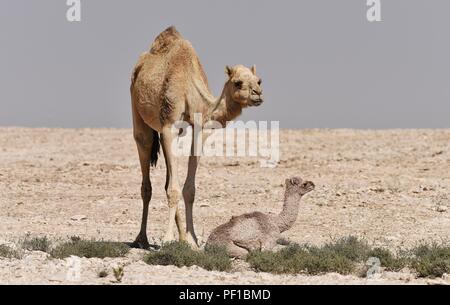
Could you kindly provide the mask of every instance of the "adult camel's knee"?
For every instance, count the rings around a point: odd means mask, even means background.
[[[177,188],[169,187],[167,190],[167,196],[169,207],[173,207],[177,205],[179,200],[181,199],[181,193],[179,189]]]

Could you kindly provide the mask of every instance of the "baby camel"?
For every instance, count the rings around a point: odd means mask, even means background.
[[[304,181],[298,177],[294,177],[290,179],[286,179],[286,187],[283,208],[281,212],[277,215],[266,214],[259,212],[254,212],[234,217],[228,222],[214,229],[207,241],[206,246],[216,245],[217,246],[225,246],[230,256],[239,258],[245,256],[249,251],[258,250],[270,250],[276,245],[281,233],[291,228],[297,219],[299,204],[302,196],[313,190],[315,187],[312,181]]]

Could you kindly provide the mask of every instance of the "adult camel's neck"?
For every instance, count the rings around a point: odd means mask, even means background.
[[[203,101],[207,106],[207,111],[206,115],[205,122],[211,120],[219,122],[225,128],[226,122],[230,121],[234,119],[241,114],[242,110],[242,106],[231,99],[230,95],[228,92],[227,83],[225,84],[223,89],[221,95],[217,98],[213,96],[207,87],[200,83],[195,83],[196,87],[200,96],[203,100]]]
[[[210,119],[219,122],[224,128],[228,121],[230,121],[234,119],[241,114],[242,110],[242,106],[231,99],[230,95],[227,92],[227,88],[225,86],[220,96],[217,100],[215,104],[211,109]]]
[[[283,207],[282,211],[278,214],[278,225],[281,233],[291,228],[295,222],[297,218],[299,209],[299,204],[302,196],[296,192],[290,192],[286,189]]]

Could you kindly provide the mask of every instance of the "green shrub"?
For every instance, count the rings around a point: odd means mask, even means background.
[[[369,257],[376,257],[380,259],[382,267],[384,267],[388,270],[397,271],[406,266],[408,261],[405,257],[401,256],[397,257],[387,249],[377,248],[371,249],[367,242],[354,236],[348,236],[330,242],[320,247],[308,245],[303,245],[293,244],[277,252],[265,251],[256,251],[252,252],[247,256],[247,260],[252,268],[258,271],[277,273],[305,273],[314,275],[331,272],[336,272],[342,274],[348,274],[354,272],[357,263],[363,263],[367,261]]]
[[[128,253],[130,248],[125,244],[119,242],[97,241],[89,241],[78,239],[72,239],[72,240],[68,242],[63,243],[55,247],[51,252],[51,256],[58,258],[65,258],[73,255],[74,256],[90,258],[97,257],[95,258],[116,257],[123,257]]]
[[[332,253],[336,255],[341,256],[353,261],[360,262],[364,261],[368,258],[368,254],[371,250],[369,246],[365,240],[361,240],[357,237],[353,236],[349,236],[347,237],[343,237],[339,239],[326,244],[322,247],[317,249],[322,253],[328,254]]]
[[[368,258],[373,257],[380,259],[381,266],[390,271],[398,271],[406,267],[410,267],[416,271],[419,277],[440,277],[446,273],[450,273],[450,246],[442,244],[433,243],[431,244],[423,243],[408,251],[401,251],[394,255],[390,250],[382,248],[370,248],[367,243],[352,236],[348,236],[328,243],[321,247],[306,245],[301,246],[294,244],[287,247],[277,252],[265,251],[256,251],[252,252],[247,256],[247,260],[255,271],[278,273],[297,273],[318,274],[330,272],[336,272],[342,274],[347,274],[355,271],[356,263],[366,262]]]
[[[408,265],[408,258],[400,253],[397,256],[393,254],[390,250],[382,248],[375,248],[369,251],[368,256],[371,257],[375,257],[379,259],[380,259],[381,265],[383,267],[387,270],[390,271],[399,271]]]
[[[422,243],[411,250],[413,256],[411,264],[412,268],[415,269],[419,277],[441,277],[445,273],[450,273],[450,246],[441,244],[433,243]]]
[[[174,265],[178,267],[187,266],[187,267],[196,265],[207,270],[228,271],[231,267],[231,261],[224,247],[211,247],[207,248],[203,251],[194,251],[186,242],[172,242],[163,245],[159,251],[154,251],[145,256],[144,261],[149,264],[154,265]]]
[[[20,243],[22,248],[26,250],[32,251],[36,251],[49,252],[51,247],[51,243],[49,239],[46,237],[30,237],[26,236]]]
[[[252,268],[258,271],[277,273],[305,273],[313,275],[330,272],[337,272],[343,274],[347,274],[353,271],[355,263],[343,255],[327,247],[322,247],[302,246],[293,244],[277,252],[265,251],[256,251],[252,252],[247,256],[247,260]]]
[[[217,246],[207,246],[203,252],[200,256],[199,266],[207,270],[211,270],[226,271],[231,269],[231,261],[227,251],[225,247]]]
[[[350,253],[348,248],[343,249],[339,248],[334,248],[329,244],[322,247],[314,247],[308,246],[309,255],[305,261],[305,268],[308,274],[318,274],[332,272],[336,272],[342,274],[349,274],[354,270],[355,266],[355,262],[349,256]]]
[[[0,245],[0,257],[9,258],[20,258],[20,253],[17,251],[5,245]]]

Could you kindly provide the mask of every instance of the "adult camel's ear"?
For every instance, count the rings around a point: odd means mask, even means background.
[[[233,75],[233,69],[229,66],[227,65],[225,68],[225,72],[228,76],[230,79]]]
[[[256,67],[254,64],[251,68],[251,72],[255,75],[256,75]]]

